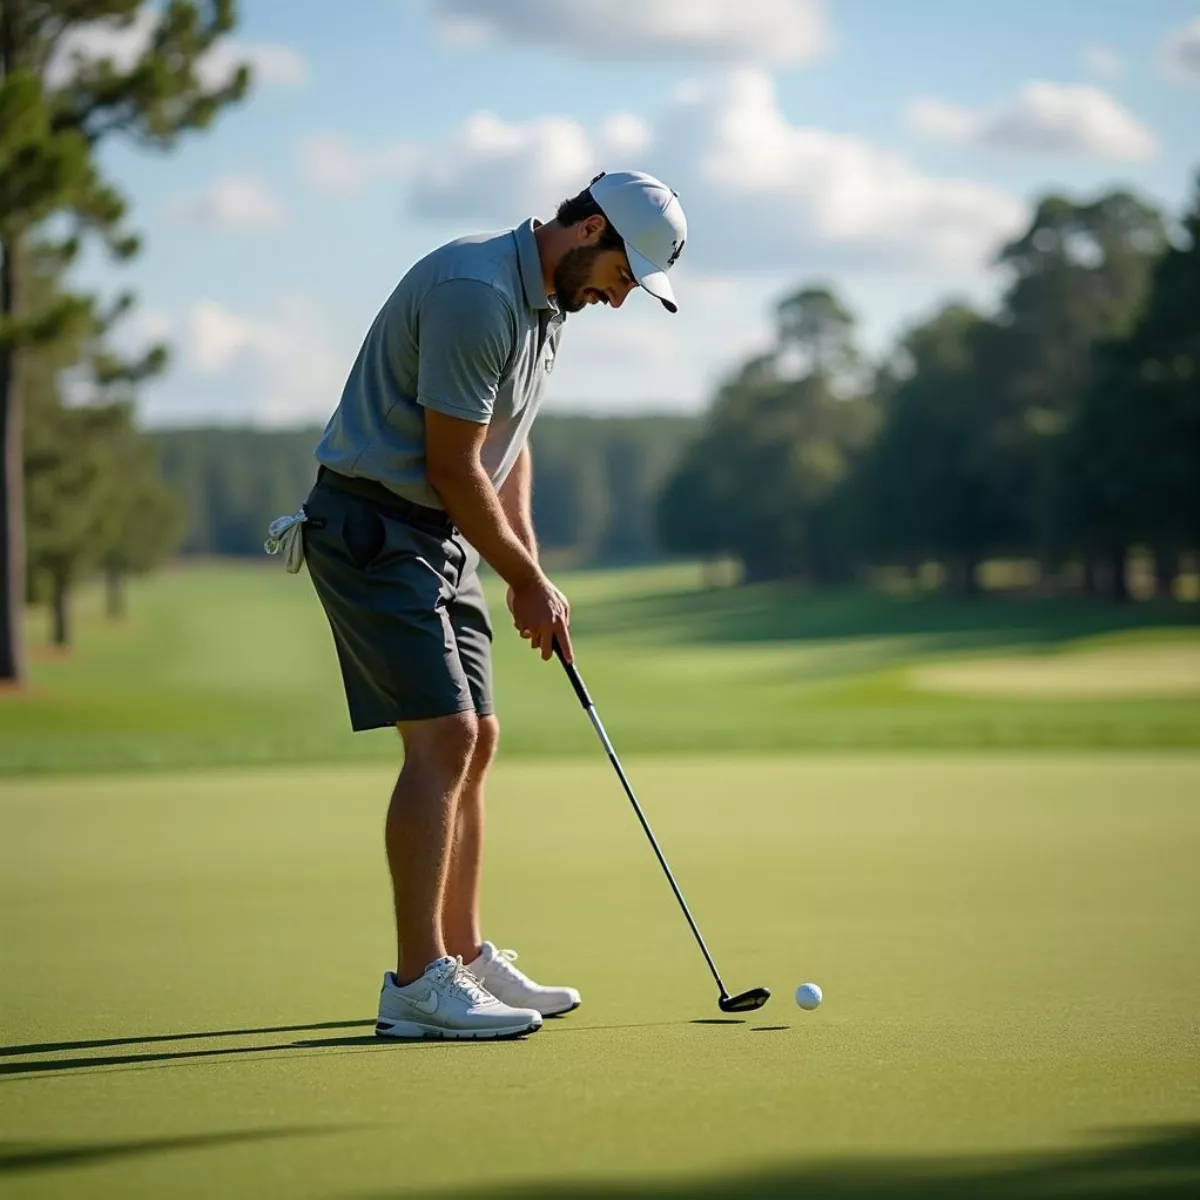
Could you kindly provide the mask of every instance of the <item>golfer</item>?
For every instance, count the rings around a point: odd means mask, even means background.
[[[333,634],[354,730],[396,726],[405,754],[386,817],[385,844],[393,887],[398,944],[397,968],[384,974],[376,1030],[382,1036],[469,1038],[515,1036],[540,1029],[543,1016],[568,1012],[581,1002],[575,988],[539,986],[514,965],[515,954],[481,938],[480,895],[486,777],[500,738],[491,684],[491,623],[476,571],[482,556],[505,582],[514,627],[548,661],[556,639],[570,661],[569,603],[541,569],[531,517],[532,465],[527,440],[556,357],[566,316],[598,302],[618,309],[638,284],[673,312],[677,309],[667,273],[685,245],[686,221],[675,191],[643,173],[610,173],[560,205],[553,221],[528,220],[513,230],[462,238],[436,250],[409,269],[372,324],[315,454],[320,466],[302,530],[304,557]]]

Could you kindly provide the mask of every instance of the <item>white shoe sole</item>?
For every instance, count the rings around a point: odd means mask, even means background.
[[[574,1011],[581,1006],[581,1001],[575,1001],[565,1007],[542,1013],[543,1017],[553,1017],[562,1016]]]
[[[535,1023],[525,1022],[516,1025],[491,1028],[465,1028],[459,1029],[425,1024],[413,1021],[380,1019],[376,1022],[375,1033],[377,1037],[408,1039],[445,1039],[464,1040],[512,1038],[539,1031],[543,1025],[540,1021]]]

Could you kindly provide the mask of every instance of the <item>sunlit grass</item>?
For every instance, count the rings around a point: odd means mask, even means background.
[[[1194,746],[1200,744],[1200,697],[1186,683],[1196,651],[1200,606],[1148,602],[1121,607],[1070,600],[898,596],[859,591],[809,593],[786,585],[706,589],[698,565],[672,564],[624,571],[565,572],[557,579],[573,603],[573,633],[579,665],[619,747],[642,752],[752,752],[818,748]],[[108,622],[98,589],[83,589],[75,609],[76,647],[64,656],[48,651],[42,615],[31,621],[33,682],[27,693],[0,696],[0,772],[73,771],[127,767],[397,758],[394,732],[351,735],[330,633],[306,575],[288,576],[276,563],[184,565],[132,584],[127,618]],[[504,755],[590,753],[595,742],[556,663],[542,664],[509,627],[501,586],[490,578],[498,702]],[[1081,671],[1100,682],[1093,690],[946,687],[945,679],[1024,669],[1036,659],[1041,678],[1078,678]],[[1118,694],[1106,679],[1107,665],[1139,661],[1137,696]]]
[[[393,772],[385,763],[6,781],[0,784],[0,936],[4,997],[0,1065],[0,1162],[13,1195],[40,1197],[396,1197],[447,1187],[457,1196],[568,1197],[596,1179],[594,1196],[736,1198],[847,1195],[857,1200],[1193,1195],[1200,1176],[1194,1131],[1200,1116],[1196,997],[1200,990],[1199,755],[1007,753],[695,757],[628,762],[634,783],[731,989],[768,985],[770,1005],[734,1024],[716,1008],[716,990],[623,794],[604,759],[501,762],[490,785],[484,935],[516,948],[531,974],[580,987],[584,1006],[525,1042],[479,1046],[378,1044],[372,1036],[379,983],[395,952],[381,829]],[[937,1170],[1002,1172],[998,1186],[921,1182]],[[820,1011],[800,1013],[791,990],[808,979],[825,988]],[[1061,1151],[1035,1188],[1024,1156]],[[834,1187],[856,1164],[875,1184]],[[1193,1129],[1169,1159],[1153,1147]],[[752,1182],[772,1169],[786,1178],[774,1191]],[[830,1158],[828,1187],[803,1183]],[[1160,1191],[1126,1175],[1141,1162]],[[1117,1157],[1111,1139],[1144,1146]]]

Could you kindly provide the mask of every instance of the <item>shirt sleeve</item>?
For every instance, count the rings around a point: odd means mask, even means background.
[[[457,278],[435,285],[421,302],[418,331],[418,402],[422,405],[461,419],[486,424],[491,419],[500,379],[510,359],[516,338],[515,319],[502,294],[485,282]]]

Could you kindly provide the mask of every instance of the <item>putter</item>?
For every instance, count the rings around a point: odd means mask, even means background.
[[[647,836],[720,991],[718,1005],[723,1012],[742,1012],[755,1010],[763,1006],[771,996],[767,987],[757,987],[732,995],[728,993],[711,955],[619,761],[582,679],[574,664],[567,661],[556,638],[552,647],[569,679],[580,702],[596,731]]]

